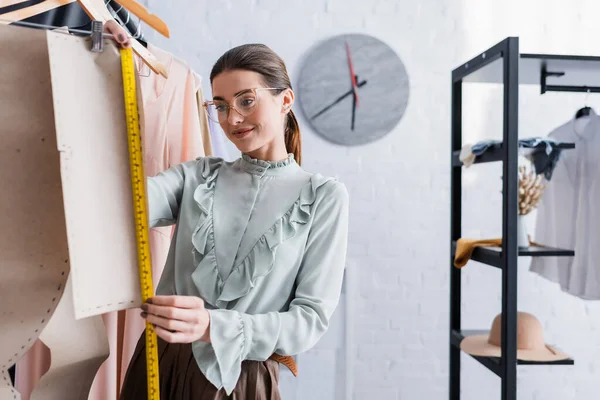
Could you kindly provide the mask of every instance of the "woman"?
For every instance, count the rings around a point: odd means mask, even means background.
[[[279,356],[298,355],[314,346],[327,329],[330,318],[338,303],[342,284],[347,242],[348,196],[345,186],[333,179],[304,171],[301,167],[300,131],[292,110],[294,95],[284,62],[265,45],[251,44],[233,48],[218,59],[209,75],[214,99],[205,104],[228,138],[243,155],[232,163],[213,157],[205,157],[173,167],[147,180],[150,226],[177,224],[170,252],[154,297],[142,306],[142,316],[154,325],[159,339],[159,366],[161,399],[278,399]],[[121,399],[146,399],[145,343],[142,335],[130,364],[122,390]]]

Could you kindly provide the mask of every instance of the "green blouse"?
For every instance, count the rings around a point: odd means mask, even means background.
[[[150,226],[177,224],[164,270],[157,288],[157,295],[175,294],[199,296],[204,300],[211,317],[210,331],[211,343],[199,341],[192,343],[193,353],[200,369],[211,383],[231,394],[238,381],[243,360],[266,360],[274,353],[285,355],[299,354],[313,347],[328,328],[329,321],[339,301],[346,258],[348,227],[348,194],[345,186],[336,180],[304,171],[290,154],[286,160],[275,162],[257,160],[245,155],[231,163],[215,157],[204,157],[178,165],[147,179]]]

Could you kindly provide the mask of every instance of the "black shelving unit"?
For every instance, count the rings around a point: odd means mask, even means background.
[[[474,163],[503,162],[502,217],[502,246],[477,248],[470,259],[502,269],[502,292],[501,357],[472,357],[501,378],[501,400],[517,400],[517,365],[571,365],[575,362],[571,359],[554,362],[527,362],[516,359],[517,341],[517,261],[520,256],[540,257],[573,256],[574,250],[542,247],[519,248],[517,244],[518,190],[518,154],[519,150],[518,125],[519,85],[539,85],[541,94],[551,91],[558,92],[600,92],[600,57],[544,54],[520,54],[518,37],[508,37],[452,71],[451,122],[451,228],[450,291],[450,353],[449,400],[459,400],[461,374],[460,343],[466,337],[483,331],[466,331],[461,328],[461,270],[453,266],[456,243],[461,236],[462,206],[462,164],[458,158],[462,145],[462,83],[494,83],[503,85],[503,138],[500,145],[477,157]],[[574,144],[569,143],[560,146],[565,149],[574,148]]]

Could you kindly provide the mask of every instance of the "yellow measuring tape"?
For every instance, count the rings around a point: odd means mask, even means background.
[[[148,231],[148,216],[146,200],[145,174],[143,168],[143,164],[139,118],[133,55],[131,48],[120,49],[121,57],[125,107],[132,186],[133,202],[135,222],[142,301],[145,301],[154,294]],[[151,323],[146,322],[146,355],[148,400],[160,400],[157,335]]]

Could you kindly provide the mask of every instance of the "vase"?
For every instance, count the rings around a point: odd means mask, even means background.
[[[526,226],[525,215],[518,215],[517,222],[517,241],[518,247],[529,247],[530,244]]]

